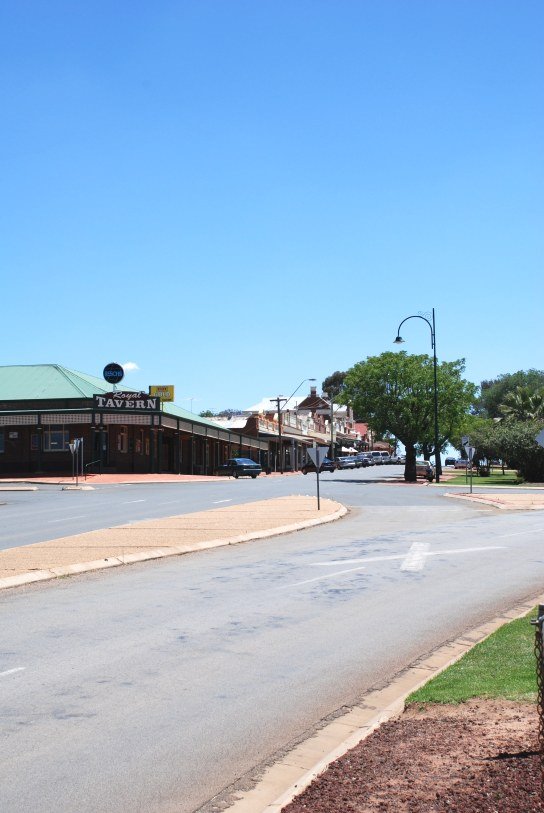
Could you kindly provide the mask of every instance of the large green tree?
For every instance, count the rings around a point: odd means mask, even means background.
[[[345,403],[351,403],[356,413],[365,417],[373,431],[381,434],[389,431],[402,442],[406,450],[405,480],[415,481],[416,445],[434,448],[434,388],[433,359],[427,355],[409,355],[403,351],[399,353],[387,352],[358,363],[347,372],[342,393],[340,397]],[[437,369],[439,420],[439,444],[441,448],[452,437],[457,433],[474,399],[475,386],[463,379],[464,359],[451,362],[441,362]]]
[[[514,373],[501,374],[496,378],[482,381],[480,387],[480,394],[475,403],[475,412],[485,417],[494,418],[502,417],[500,408],[510,393],[521,387],[526,388],[533,393],[544,388],[544,371],[533,369],[526,371],[521,370]]]

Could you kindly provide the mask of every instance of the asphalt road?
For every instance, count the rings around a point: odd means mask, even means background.
[[[350,517],[333,524],[273,539],[109,571],[1,594],[2,642],[0,657],[1,726],[0,809],[15,813],[164,813],[214,809],[207,802],[244,776],[336,710],[354,703],[367,690],[381,683],[422,654],[519,601],[542,591],[544,562],[541,546],[544,519],[539,512],[508,513],[442,498],[440,489],[379,485],[361,471],[334,474],[329,484],[323,476],[323,493],[352,505]],[[190,487],[195,511],[220,499],[247,500],[261,480]],[[34,521],[43,523],[55,501],[75,494],[31,492],[20,501],[25,514],[36,495]],[[115,489],[118,507],[136,494],[158,508],[164,486],[153,496],[145,487]],[[293,477],[263,481],[271,497],[310,479]],[[75,492],[79,504],[90,494],[105,509],[113,493]],[[128,501],[128,511],[142,510],[141,516],[155,516],[150,507]]]
[[[39,486],[37,491],[0,491],[0,550],[127,523],[204,510],[295,493],[316,494],[316,474],[283,477],[260,477],[256,480],[245,479],[218,478],[216,482],[138,484],[99,486],[90,491],[63,490],[61,486]],[[400,476],[403,471],[403,466],[381,466],[364,469],[339,471],[332,474],[325,473],[320,476],[320,495],[348,504],[402,504],[406,497],[402,489],[386,490],[377,487],[379,481]],[[423,485],[416,489],[408,487],[414,492],[411,498],[418,504],[434,504],[439,486],[428,489]],[[457,491],[467,491],[458,486]]]

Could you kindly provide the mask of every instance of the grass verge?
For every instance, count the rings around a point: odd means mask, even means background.
[[[503,476],[502,472],[492,473],[486,477],[481,477],[473,474],[473,485],[482,486],[518,486],[523,484],[523,479],[519,477],[515,471],[506,471]],[[446,481],[448,485],[466,485],[470,483],[470,475],[467,477],[464,473]]]
[[[536,609],[522,618],[506,624],[484,641],[477,645],[454,664],[408,697],[406,703],[460,703],[474,697],[491,698],[501,698],[517,701],[536,701],[537,694],[536,675],[536,664],[534,652],[535,629],[529,621],[537,616]]]

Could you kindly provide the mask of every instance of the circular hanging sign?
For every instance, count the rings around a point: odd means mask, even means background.
[[[115,384],[120,382],[124,376],[124,371],[121,365],[114,363],[110,363],[106,365],[103,371],[103,376],[106,381],[111,384]]]

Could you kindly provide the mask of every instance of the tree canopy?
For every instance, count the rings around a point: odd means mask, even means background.
[[[514,373],[501,374],[496,378],[482,381],[480,387],[480,395],[475,404],[475,411],[479,414],[491,418],[502,417],[500,408],[508,394],[521,387],[526,388],[533,393],[544,388],[544,371],[533,369],[526,371],[521,370]]]
[[[404,444],[406,451],[406,462],[405,479],[415,480],[416,444],[434,447],[434,386],[433,359],[427,355],[409,355],[404,351],[383,353],[356,364],[346,374],[341,400],[352,405],[356,413],[364,416],[373,431],[382,434],[389,431]],[[463,359],[452,362],[441,362],[437,369],[439,443],[441,448],[457,432],[474,399],[475,386],[462,378],[464,363]]]
[[[337,398],[341,391],[342,391],[347,372],[336,371],[335,372],[325,378],[325,379],[322,383],[322,392],[327,393],[328,397],[332,399]]]

